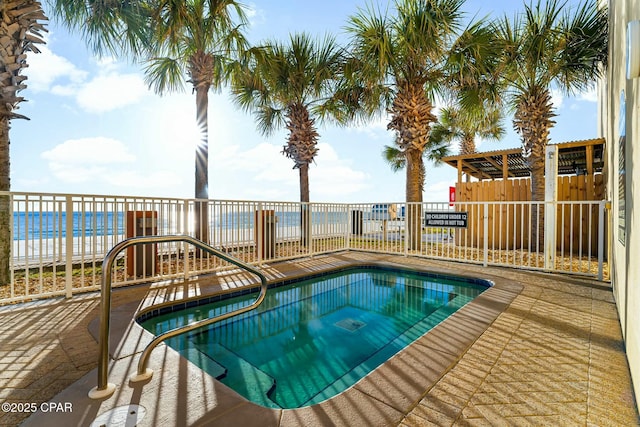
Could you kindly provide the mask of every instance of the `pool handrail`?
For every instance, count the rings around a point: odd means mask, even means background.
[[[135,245],[152,243],[181,242],[189,243],[202,250],[252,273],[259,277],[261,284],[260,293],[251,305],[211,318],[204,319],[184,326],[167,331],[155,337],[145,348],[140,357],[136,374],[129,379],[134,382],[146,380],[152,376],[153,370],[145,368],[152,349],[165,340],[175,336],[252,310],[262,303],[266,295],[267,287],[267,278],[257,268],[239,259],[218,250],[198,239],[187,235],[176,235],[154,236],[150,235],[133,237],[123,240],[110,249],[103,261],[101,283],[101,304],[99,346],[98,385],[90,390],[88,395],[92,399],[103,399],[112,395],[116,388],[115,384],[108,382],[109,337],[111,302],[111,293],[112,267],[118,254],[128,247]]]

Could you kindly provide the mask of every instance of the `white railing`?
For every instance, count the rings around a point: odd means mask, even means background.
[[[11,282],[0,286],[0,303],[23,301],[38,297],[72,294],[99,288],[102,262],[107,251],[125,238],[137,235],[190,235],[207,241],[210,245],[251,264],[260,264],[345,250],[356,250],[494,265],[591,275],[601,278],[608,276],[606,257],[606,203],[598,201],[544,203],[526,202],[423,203],[419,204],[391,203],[359,203],[355,204],[248,201],[231,201],[85,195],[43,194],[10,192],[0,194],[10,198],[12,255],[10,260]],[[224,261],[208,257],[176,243],[163,243],[130,250],[119,258],[113,274],[115,287],[147,281],[187,277],[230,267]],[[546,241],[535,238],[531,233],[544,218],[553,220],[555,231],[543,233]],[[204,235],[197,235],[197,222],[206,224]],[[545,253],[544,247],[557,249]],[[196,209],[199,202],[206,209]]]

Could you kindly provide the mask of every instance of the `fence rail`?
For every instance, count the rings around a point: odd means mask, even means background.
[[[298,203],[292,202],[199,200],[163,198],[0,192],[0,197],[8,197],[11,208],[9,234],[1,237],[11,241],[10,283],[0,285],[0,303],[18,302],[41,297],[71,294],[99,289],[103,258],[110,248],[128,237],[150,235],[187,235],[200,238],[210,245],[250,264],[260,264],[345,250],[355,250],[475,263],[591,275],[601,278],[609,277],[606,258],[607,203],[602,201],[558,202],[532,202],[398,203]],[[226,262],[199,253],[179,243],[164,243],[132,249],[117,259],[113,272],[114,286],[128,285],[151,280],[182,279],[192,275],[230,268]],[[553,231],[544,233],[544,241],[532,237],[532,230],[539,230],[543,220],[553,221]],[[195,236],[197,221],[206,221],[206,235]],[[207,209],[197,209],[197,204],[205,204]]]

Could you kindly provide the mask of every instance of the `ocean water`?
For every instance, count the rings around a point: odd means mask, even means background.
[[[66,236],[66,212],[14,212],[13,217],[13,240],[53,239]],[[84,212],[73,212],[73,237],[88,236],[125,235],[125,212]],[[213,215],[210,219],[210,229],[214,232],[222,230],[246,230],[254,228],[255,218],[255,212],[231,212]],[[311,221],[314,226],[325,225],[330,226],[334,225],[345,224],[347,217],[345,212],[320,211],[311,213]],[[299,227],[301,223],[301,217],[300,212],[275,212],[277,229]],[[160,216],[158,223],[158,234],[166,234],[183,232],[179,226],[183,220],[168,220]]]
[[[21,212],[17,212],[13,214],[13,240],[48,239],[62,237],[66,237],[66,212],[31,212],[27,213]],[[125,227],[124,212],[113,213],[113,212],[101,213],[88,213],[73,213],[73,236],[76,237],[83,235],[94,235],[98,236],[120,234],[124,234]]]

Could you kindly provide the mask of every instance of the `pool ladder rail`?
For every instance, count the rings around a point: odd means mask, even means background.
[[[115,245],[105,256],[102,266],[101,289],[101,304],[99,346],[98,385],[89,391],[88,396],[92,399],[104,399],[110,397],[116,389],[116,385],[108,382],[109,336],[110,322],[112,267],[118,254],[128,247],[135,245],[151,243],[180,242],[189,243],[202,250],[250,272],[259,277],[261,284],[260,293],[251,305],[211,318],[204,319],[187,325],[164,332],[153,339],[146,347],[140,357],[136,373],[130,377],[130,381],[137,382],[149,379],[153,374],[153,370],[147,368],[148,359],[153,349],[165,340],[200,327],[209,325],[252,310],[261,304],[266,295],[267,287],[267,279],[257,268],[212,247],[202,241],[187,235],[167,235],[165,236],[141,236],[129,238]]]

